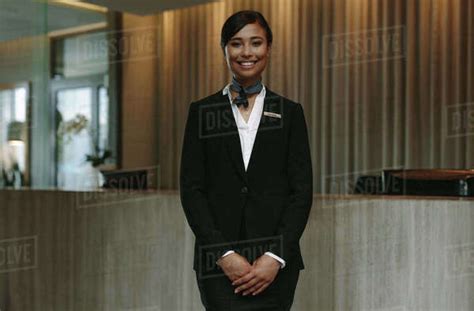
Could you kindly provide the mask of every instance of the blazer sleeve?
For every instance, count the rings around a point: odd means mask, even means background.
[[[291,119],[289,139],[289,147],[287,169],[290,193],[290,201],[283,213],[277,228],[277,235],[281,235],[283,247],[279,256],[286,261],[296,251],[301,237],[307,223],[313,199],[313,181],[311,157],[309,143],[307,128],[302,107],[300,104],[296,104],[293,109]]]
[[[180,196],[182,205],[188,222],[200,245],[218,244],[226,242],[223,235],[216,227],[215,222],[210,211],[209,206],[206,186],[205,161],[205,155],[203,142],[199,134],[199,111],[196,103],[191,103],[185,128],[182,150],[180,170]]]

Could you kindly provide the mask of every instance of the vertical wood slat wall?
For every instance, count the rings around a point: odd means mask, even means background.
[[[472,155],[474,124],[451,135],[448,126],[453,126],[453,114],[456,105],[471,103],[470,110],[474,109],[473,81],[474,59],[474,6],[470,0],[441,1],[377,0],[345,1],[313,0],[228,0],[159,14],[163,41],[158,43],[161,50],[158,72],[160,141],[159,148],[161,174],[161,188],[166,189],[178,189],[181,146],[189,104],[193,101],[211,94],[222,88],[230,79],[219,43],[222,24],[233,12],[243,9],[253,9],[261,11],[269,22],[274,33],[274,43],[270,62],[264,74],[264,81],[272,90],[303,104],[309,129],[315,181],[315,192],[336,193],[350,191],[354,178],[360,174],[373,173],[392,168],[469,168],[474,166],[474,159]],[[342,35],[363,37],[370,32],[386,33],[393,26],[406,44],[400,57],[387,57],[369,62],[357,61],[335,66],[328,62],[329,52],[328,40]]]

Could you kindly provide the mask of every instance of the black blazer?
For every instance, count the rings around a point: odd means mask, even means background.
[[[209,270],[222,253],[230,249],[239,249],[239,241],[244,237],[252,241],[266,241],[270,238],[277,241],[277,247],[268,247],[270,242],[265,242],[267,247],[257,249],[256,258],[268,249],[298,269],[305,269],[300,250],[299,241],[307,222],[312,202],[312,167],[307,129],[302,106],[273,92],[267,88],[264,103],[264,108],[247,170],[245,171],[238,131],[228,96],[222,94],[222,90],[190,105],[183,141],[180,176],[180,197],[188,223],[196,237],[193,269]],[[211,249],[214,255],[204,254]],[[246,231],[244,236],[242,227]]]

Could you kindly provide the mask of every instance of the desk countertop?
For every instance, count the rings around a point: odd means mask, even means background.
[[[312,198],[315,200],[339,201],[356,200],[420,200],[453,201],[474,201],[474,197],[437,196],[426,196],[404,195],[373,195],[351,194],[319,194],[315,193]],[[170,196],[179,196],[179,190],[158,190],[154,189],[146,190],[131,190],[119,191],[111,189],[83,190],[48,188],[29,188],[25,187],[20,189],[0,189],[0,193],[5,192],[19,192],[23,193],[32,192],[49,192],[72,193],[93,193],[99,196],[102,192],[104,195],[113,194],[118,194],[122,196],[130,195],[157,196],[155,195]]]

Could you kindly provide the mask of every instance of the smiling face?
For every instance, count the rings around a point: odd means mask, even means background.
[[[225,47],[225,56],[227,64],[236,79],[242,86],[246,87],[252,85],[261,78],[261,75],[266,66],[269,55],[270,55],[271,47],[267,42],[265,30],[257,23],[252,23],[245,26],[231,38]]]

